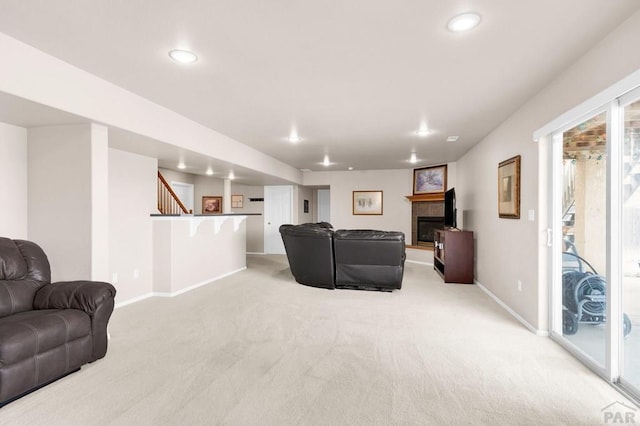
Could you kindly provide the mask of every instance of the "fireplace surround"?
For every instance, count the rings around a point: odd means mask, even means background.
[[[444,226],[444,201],[442,200],[429,200],[425,201],[419,200],[412,200],[411,241],[411,245],[428,248],[433,248],[433,229],[442,229]],[[419,225],[419,220],[423,222],[421,228]]]

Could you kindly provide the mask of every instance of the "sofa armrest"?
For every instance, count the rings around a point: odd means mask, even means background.
[[[70,282],[59,282],[43,286],[36,293],[34,300],[34,309],[75,309],[84,311],[92,316],[104,301],[115,297],[116,291],[114,287],[110,284],[105,282],[85,281],[72,281]]]
[[[114,308],[116,289],[110,284],[105,282],[85,281],[75,281],[71,282],[61,282],[45,285],[37,291],[34,300],[34,309],[74,309],[81,310],[87,313],[91,320],[92,346],[92,357],[88,362],[92,362],[105,356],[107,349],[107,325]]]

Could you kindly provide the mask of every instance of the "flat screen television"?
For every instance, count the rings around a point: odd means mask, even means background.
[[[446,227],[457,228],[457,214],[456,203],[455,190],[456,189],[452,188],[445,192],[444,199],[444,226]]]

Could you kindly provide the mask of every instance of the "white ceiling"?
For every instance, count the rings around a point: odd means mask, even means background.
[[[459,1],[423,0],[386,1],[378,0],[251,0],[115,1],[93,0],[0,0],[0,31],[166,107],[297,168],[319,170],[410,168],[457,160],[540,89],[640,7],[639,0],[475,0]],[[28,126],[83,119],[4,95],[0,97],[0,120],[14,124]],[[445,24],[453,15],[472,10],[482,15],[481,25],[467,34],[449,33]],[[177,162],[178,151],[148,140],[142,153],[155,152],[161,165],[172,168]],[[201,59],[194,65],[176,65],[166,53],[177,46],[194,50]],[[124,148],[131,146],[132,135],[113,129],[114,144]],[[204,165],[216,160],[192,154],[192,173],[204,173]],[[294,145],[285,140],[294,126],[304,141]],[[425,122],[434,132],[424,139],[413,133]],[[407,162],[413,150],[421,161],[416,165]],[[320,164],[327,153],[334,164],[326,168]],[[448,135],[460,136],[457,143],[445,143]]]

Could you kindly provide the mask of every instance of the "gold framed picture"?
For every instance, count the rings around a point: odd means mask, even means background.
[[[234,208],[243,208],[243,195],[231,195],[231,207]]]
[[[500,218],[520,219],[520,183],[521,161],[521,156],[517,155],[499,163],[498,168],[498,213]]]
[[[353,191],[353,205],[352,209],[353,215],[383,215],[383,191]]]
[[[202,196],[202,214],[218,214],[222,213],[222,196]]]
[[[414,195],[426,194],[445,193],[447,186],[447,164],[444,165],[414,169],[413,190]]]

